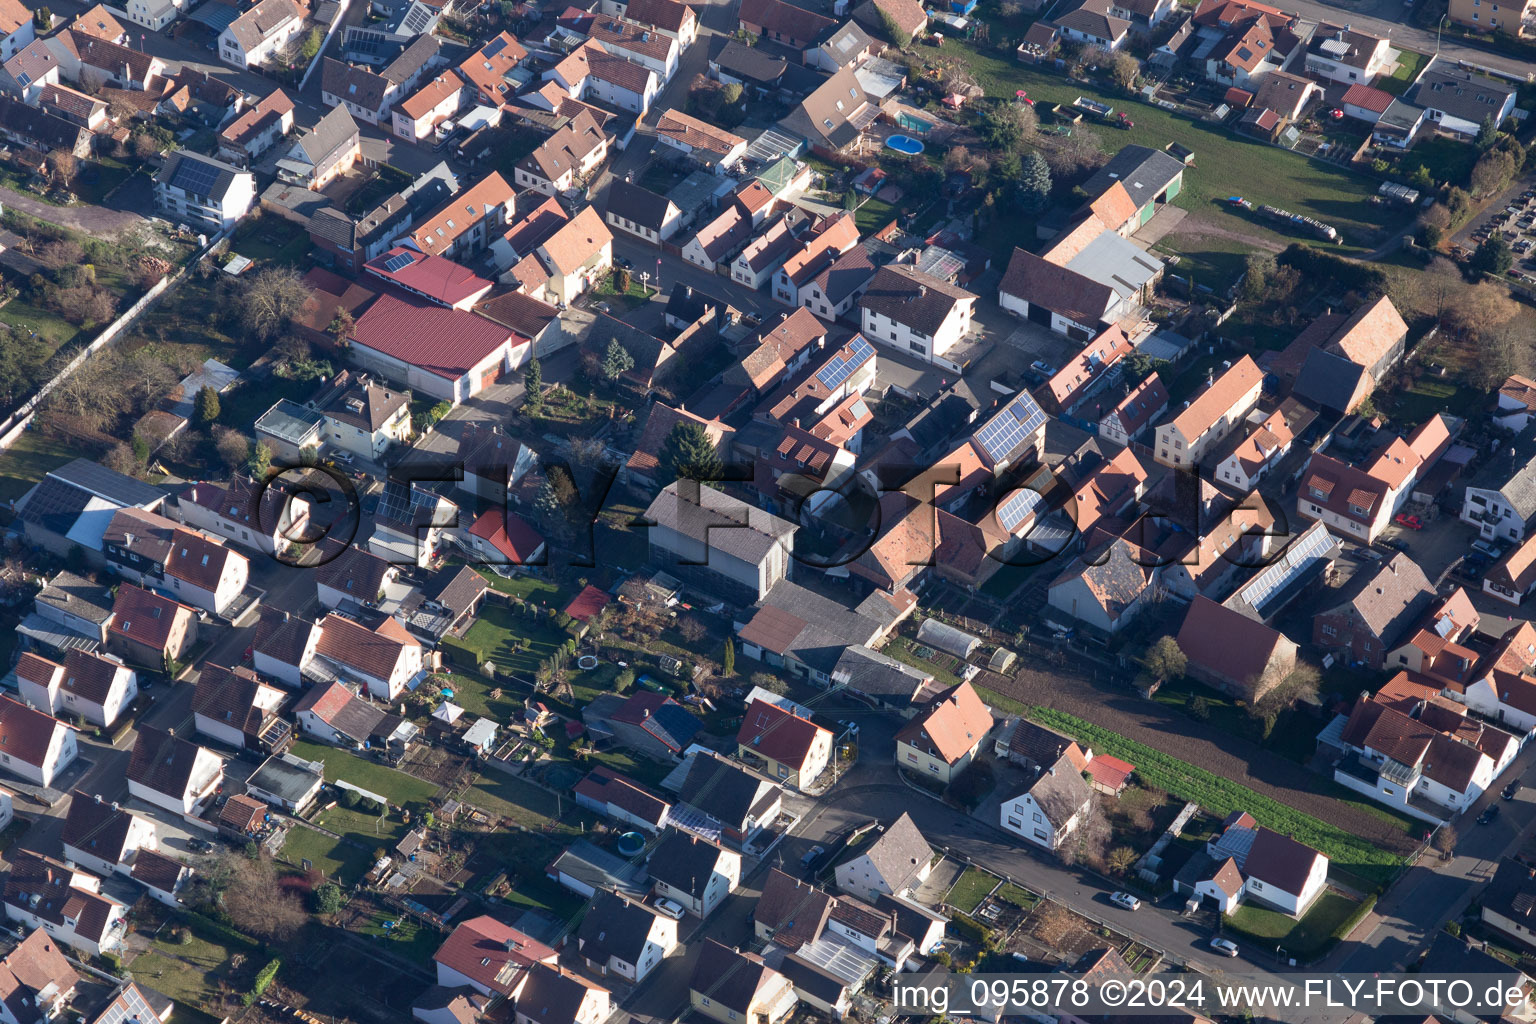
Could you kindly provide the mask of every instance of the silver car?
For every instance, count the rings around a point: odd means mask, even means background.
[[[1130,911],[1134,911],[1138,909],[1141,904],[1140,900],[1131,894],[1126,892],[1115,892],[1110,895],[1109,900],[1117,906]]]

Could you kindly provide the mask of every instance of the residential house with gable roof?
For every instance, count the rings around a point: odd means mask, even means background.
[[[219,132],[219,157],[237,165],[245,166],[258,158],[292,130],[294,122],[294,102],[282,89],[275,89]]]
[[[672,149],[687,155],[690,159],[716,174],[723,175],[739,164],[747,149],[747,141],[731,132],[700,120],[680,110],[665,111],[657,121],[656,132],[658,141]]]
[[[8,696],[0,696],[0,768],[30,782],[46,787],[73,762],[77,754],[76,730],[48,714],[30,707]]]
[[[1312,454],[1302,472],[1302,485],[1298,493],[1298,510],[1303,517],[1324,522],[1334,533],[1369,545],[1390,525],[1393,515],[1409,500],[1421,473],[1449,447],[1450,434],[1438,416],[1424,423],[1407,439],[1392,437],[1361,468],[1324,453]]]
[[[1128,38],[1131,24],[1128,19],[1120,17],[1115,11],[1112,0],[1082,0],[1053,19],[1063,38],[1087,46],[1098,47],[1111,52],[1118,50]]]
[[[826,158],[839,158],[860,153],[865,145],[864,131],[879,118],[880,108],[864,89],[854,72],[848,68],[841,68],[809,94],[778,123],[790,137],[804,139],[812,151]],[[774,0],[765,1],[803,14],[802,9]]]
[[[672,823],[738,850],[761,828],[773,823],[782,809],[783,791],[777,784],[735,762],[709,751],[695,751],[686,758]]]
[[[1231,366],[1172,419],[1157,428],[1154,448],[1156,461],[1176,469],[1200,467],[1208,455],[1229,433],[1240,425],[1257,403],[1262,392],[1263,374],[1251,358],[1245,355]]]
[[[1159,559],[1124,538],[1116,538],[1105,550],[1074,560],[1048,587],[1048,604],[1070,617],[1105,633],[1115,633],[1131,624],[1146,602],[1154,600],[1159,591]]]
[[[1519,433],[1524,431],[1536,410],[1536,381],[1520,375],[1510,375],[1501,386],[1496,397],[1496,409],[1493,415],[1493,422],[1504,429]]]
[[[189,225],[204,233],[217,234],[231,229],[254,205],[256,198],[253,175],[231,165],[180,148],[169,155],[155,176],[155,206],[168,219]]]
[[[265,754],[282,753],[293,743],[293,734],[288,722],[280,713],[289,696],[284,691],[266,683],[248,666],[229,668],[209,663],[203,667],[193,694],[192,705],[195,731],[237,751],[250,750]]]
[[[794,1010],[798,1001],[793,985],[784,975],[766,965],[762,957],[725,946],[711,937],[704,941],[695,965],[690,983],[690,1005],[701,1015],[721,1024],[778,1024]]]
[[[345,107],[333,107],[313,127],[302,132],[287,151],[277,162],[277,172],[282,181],[317,191],[353,168],[361,158],[360,135],[357,123]]]
[[[468,986],[485,997],[501,996],[514,1001],[522,994],[530,970],[535,964],[554,965],[557,961],[556,951],[521,932],[488,916],[479,916],[459,923],[434,955],[438,984],[450,988]]]
[[[664,88],[677,70],[682,49],[673,37],[616,19],[600,18],[595,21],[589,30],[589,37],[603,43],[609,52],[633,62],[651,71],[658,76],[660,86]]]
[[[422,646],[391,616],[381,616],[377,625],[371,628],[332,611],[319,624],[321,634],[314,648],[314,657],[324,660],[338,676],[363,683],[372,697],[386,701],[394,701],[408,688],[413,688],[420,680],[423,662]]]
[[[113,608],[113,617],[109,627],[108,648],[128,662],[159,672],[178,660],[194,645],[197,635],[198,618],[192,607],[126,582],[119,585]]]
[[[1055,761],[1036,766],[1034,777],[1016,794],[1002,798],[999,811],[1000,827],[1048,850],[1058,850],[1089,813],[1093,793],[1070,753],[1063,752]]]
[[[1193,16],[1205,61],[1205,76],[1213,82],[1252,91],[1267,72],[1283,69],[1303,46],[1298,16],[1252,0],[1202,0]]]
[[[215,753],[169,731],[141,725],[126,772],[130,795],[180,816],[198,814],[206,800],[213,796],[222,782],[224,761]]]
[[[1221,831],[1208,841],[1193,867],[1204,867],[1204,879],[1191,885],[1192,875],[1182,871],[1174,889],[1191,893],[1192,901],[1210,897],[1224,915],[1230,913],[1243,903],[1256,903],[1295,918],[1303,917],[1326,887],[1329,858],[1302,843],[1258,825],[1254,818],[1245,812],[1235,812],[1226,818]]]
[[[27,936],[0,960],[0,1020],[7,1024],[42,1024],[63,1018],[67,1008],[74,1000],[80,977],[53,937],[45,929],[37,929]]]
[[[1384,377],[1403,358],[1408,327],[1388,297],[1384,296],[1365,304],[1350,315],[1326,313],[1313,321],[1296,339],[1269,362],[1269,369],[1282,379],[1293,383],[1295,395],[1341,415],[1353,411],[1369,396]]]
[[[105,644],[112,612],[113,596],[108,588],[66,570],[60,570],[34,597],[35,614],[41,619],[61,626],[70,633],[86,638],[98,645]]]
[[[578,953],[589,968],[604,977],[610,972],[636,984],[643,980],[678,946],[678,922],[647,905],[607,890],[600,890],[592,901],[576,936]]]
[[[896,764],[923,776],[948,784],[967,768],[994,724],[991,712],[968,681],[962,682],[945,691],[926,709],[896,733]]]
[[[780,0],[744,0],[738,13],[738,27],[751,35],[780,43],[792,49],[806,50],[828,34],[837,24],[834,20]]]
[[[758,700],[749,703],[737,736],[737,756],[786,787],[803,790],[815,783],[828,766],[833,754],[833,734],[810,720],[780,706]]]
[[[113,571],[137,583],[167,591],[195,607],[223,616],[232,609],[243,595],[249,579],[249,560],[217,538],[186,528],[154,513],[128,507],[117,512],[103,535],[103,555]]]
[[[1499,599],[1518,606],[1536,587],[1536,537],[1530,537],[1516,545],[1490,569],[1486,573],[1483,579],[1483,591]]]
[[[415,726],[364,699],[340,681],[317,684],[309,689],[294,706],[292,711],[304,733],[324,742],[339,746],[359,749],[369,745],[382,746],[393,751],[401,750],[415,738],[418,732]]]
[[[485,425],[471,422],[466,425],[458,444],[457,464],[463,467],[464,474],[460,487],[469,493],[490,502],[505,502],[510,491],[517,486],[537,463],[537,454],[523,442],[505,433],[499,424]]]
[[[353,327],[349,356],[366,372],[404,383],[413,391],[456,404],[480,392],[527,361],[532,343],[509,328],[473,313],[444,307],[415,297],[388,292],[381,295]]]
[[[31,653],[23,654],[15,669],[20,694],[29,704],[54,714],[65,710],[79,716],[84,721],[102,727],[112,726],[138,695],[137,674],[117,658],[76,648],[68,651],[60,664]]]
[[[904,896],[926,881],[933,865],[933,853],[927,841],[908,814],[904,813],[880,830],[872,842],[854,849],[853,854],[835,867],[834,876],[838,890],[872,901],[882,895]]]
[[[1497,487],[1467,486],[1459,519],[1476,527],[1483,540],[1503,544],[1512,544],[1522,542],[1536,522],[1536,461],[1530,461],[1516,467],[1503,484]]]
[[[426,72],[441,62],[439,39],[430,33],[419,34],[397,57],[379,71],[362,64],[350,64],[328,57],[321,57],[321,100],[327,107],[343,107],[356,119],[375,125],[388,125],[394,104],[408,96]]]
[[[1337,600],[1313,616],[1313,643],[1327,650],[1339,652],[1351,663],[1378,669],[1386,667],[1387,655],[1423,617],[1435,599],[1435,589],[1418,565],[1404,553],[1397,553],[1376,568],[1359,570],[1340,593]]]
[[[1154,371],[1134,387],[1099,420],[1099,437],[1125,446],[1140,437],[1146,429],[1166,412],[1168,401],[1167,390],[1158,374]]]
[[[1536,946],[1536,903],[1536,879],[1530,866],[1511,857],[1505,857],[1500,862],[1491,880],[1479,892],[1480,915],[1483,923],[1527,949]]]
[[[247,549],[267,554],[286,549],[291,537],[304,535],[310,503],[300,495],[290,495],[283,486],[258,486],[250,476],[236,475],[226,484],[207,481],[192,484],[178,495],[177,512],[181,522],[191,527],[220,536]]]
[[[529,967],[525,984],[515,1003],[515,1024],[601,1024],[609,1015],[612,1004],[610,991],[558,965],[537,962]]]
[[[1369,85],[1393,64],[1396,54],[1388,38],[1357,30],[1351,26],[1322,22],[1314,29],[1307,43],[1305,62],[1305,72],[1337,83]]]
[[[612,248],[613,236],[593,207],[586,205],[545,240],[535,251],[545,273],[546,281],[541,288],[530,288],[526,291],[533,297],[552,304],[567,306],[584,294],[609,272],[613,261]]]
[[[467,189],[451,197],[430,213],[421,218],[413,229],[402,241],[422,252],[453,258],[465,258],[485,248],[499,232],[510,224],[515,212],[515,192],[498,172],[492,171]]]
[[[867,339],[928,362],[943,362],[947,353],[969,337],[977,296],[963,289],[906,266],[888,265],[878,270],[859,301],[863,334]]]
[[[465,82],[470,101],[495,108],[501,108],[509,103],[517,88],[511,73],[528,57],[527,50],[511,35],[504,31],[493,37],[463,61],[457,68],[458,76]]]
[[[741,881],[741,857],[738,852],[695,831],[668,826],[652,851],[647,866],[656,896],[675,901],[689,913],[706,919]],[[723,793],[721,802],[715,806],[724,806]],[[734,791],[734,786],[728,786],[728,791]]]
[[[434,77],[417,88],[415,92],[394,107],[391,113],[392,130],[395,135],[413,142],[420,142],[433,134],[443,122],[455,116],[464,102],[467,89],[465,81],[452,69],[443,69]]]
[[[77,788],[72,794],[61,837],[65,858],[71,864],[85,867],[99,875],[129,874],[134,861],[142,851],[158,849],[155,825],[150,819],[128,812],[116,803],[104,800],[99,794],[92,796]]]
[[[116,41],[78,30],[73,27],[39,42],[50,47],[58,62],[61,75],[85,88],[110,86],[133,91],[148,91],[167,76],[167,66],[164,60]],[[17,57],[24,57],[30,49],[19,52]]]
[[[0,62],[7,61],[20,50],[32,43],[35,38],[35,23],[30,8],[18,0],[3,0],[0,4]]]
[[[1257,411],[1249,415],[1247,422],[1253,424],[1251,431],[1242,426],[1212,453],[1211,478],[1245,493],[1251,492],[1258,484],[1280,461],[1290,449],[1294,437],[1284,411],[1278,409],[1266,416]]]
[[[514,167],[514,181],[519,187],[530,188],[549,196],[558,196],[574,187],[594,171],[608,156],[612,138],[598,123],[589,111],[581,110]]]
[[[658,32],[677,40],[681,48],[685,49],[696,40],[698,28],[698,17],[690,6],[677,0],[604,0],[602,7],[605,13],[613,13],[632,25]]]
[[[605,220],[612,227],[656,245],[670,239],[677,230],[683,218],[681,210],[670,199],[628,181],[616,180],[609,186]]]
[[[17,852],[12,855],[11,871],[5,882],[2,899],[7,918],[28,928],[40,930],[59,944],[70,947],[81,958],[115,952],[121,947],[126,927],[126,907],[116,900],[101,894],[101,880],[93,875],[73,869],[54,859],[29,852]]]
[[[305,10],[292,0],[260,0],[255,5],[243,11],[218,37],[218,52],[222,60],[238,68],[247,68],[265,63],[303,32],[305,23]]]
[[[1421,819],[1443,823],[1474,804],[1511,762],[1519,746],[1518,738],[1488,723],[1468,717],[1466,707],[1440,694],[1433,684],[1426,685],[1404,671],[1374,695],[1362,695],[1341,727],[1336,722],[1321,736],[1347,753],[1335,767],[1334,777],[1340,784]]]

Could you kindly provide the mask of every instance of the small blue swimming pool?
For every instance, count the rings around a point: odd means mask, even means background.
[[[886,138],[886,146],[905,155],[914,156],[922,153],[925,147],[923,142],[907,135],[897,134]]]

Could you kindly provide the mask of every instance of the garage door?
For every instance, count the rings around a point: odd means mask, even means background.
[[[1052,316],[1050,310],[1041,305],[1034,303],[1030,303],[1028,307],[1028,320],[1033,323],[1040,324],[1047,327],[1051,326]]]
[[[479,387],[483,389],[495,384],[500,378],[502,374],[502,364],[499,362],[483,372]]]

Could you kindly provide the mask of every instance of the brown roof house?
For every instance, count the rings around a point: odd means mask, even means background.
[[[1313,643],[1325,649],[1341,653],[1349,662],[1377,670],[1385,667],[1387,654],[1423,616],[1435,598],[1435,589],[1418,565],[1405,554],[1399,553],[1374,569],[1360,569],[1333,604],[1313,616]]]
[[[738,951],[711,938],[705,940],[698,956],[690,983],[690,1003],[696,1013],[722,1024],[777,1024],[796,1008],[798,1000],[792,983],[782,974],[768,966],[760,956]]]
[[[16,667],[19,691],[23,699],[31,705],[54,714],[66,710],[97,726],[111,726],[138,694],[137,674],[117,658],[76,648],[68,651],[60,664],[33,653],[23,654]]]
[[[0,1001],[4,1006],[3,1015],[9,1024],[42,1024],[62,1017],[65,1009],[74,997],[79,976],[52,936],[46,930],[38,929],[29,935],[0,961]]]
[[[878,270],[858,303],[864,336],[873,341],[925,362],[938,362],[970,336],[977,295],[908,266],[887,265]]]
[[[0,768],[28,781],[46,787],[73,762],[77,753],[75,730],[51,716],[8,697],[0,696]]]
[[[555,951],[523,933],[488,916],[480,916],[460,923],[438,949],[434,957],[439,985],[451,988],[467,986],[484,996],[504,996],[515,1001],[523,991],[529,971],[535,964],[554,965],[558,959]]]
[[[101,880],[85,872],[76,870],[54,859],[27,852],[12,854],[12,868],[4,887],[3,899],[7,919],[46,934],[60,944],[72,948],[80,958],[116,951],[121,947],[125,929],[126,906],[100,893]]]
[[[108,647],[128,663],[163,672],[173,667],[197,639],[198,615],[186,605],[126,582],[120,584],[113,608],[113,618],[109,628]]]
[[[1257,404],[1262,390],[1263,374],[1251,358],[1245,355],[1227,369],[1172,419],[1157,428],[1154,450],[1156,461],[1176,469],[1201,465],[1205,457],[1231,432],[1242,425],[1247,415]]]
[[[873,840],[855,849],[853,855],[837,865],[834,872],[837,887],[840,891],[873,900],[883,894],[902,896],[917,888],[928,878],[934,859],[930,846],[909,815],[905,813],[881,829]]]
[[[1506,602],[1517,605],[1536,588],[1536,537],[1531,537],[1518,544],[1485,574],[1483,582],[1484,591]]]
[[[803,790],[817,781],[830,763],[833,752],[833,733],[787,707],[761,700],[754,700],[748,706],[737,736],[737,756],[785,786]]]
[[[1293,384],[1294,393],[1320,407],[1343,414],[1354,411],[1403,357],[1408,327],[1389,298],[1383,296],[1348,315],[1328,312],[1314,321],[1276,357],[1271,368],[1279,376]]]
[[[1065,750],[1053,761],[1036,763],[1033,776],[1019,791],[1002,799],[999,811],[999,825],[1004,829],[1048,850],[1059,850],[1090,811],[1093,793],[1077,762],[1081,755],[1075,760],[1071,750]]]
[[[994,724],[991,712],[968,682],[962,682],[948,690],[896,734],[896,763],[910,771],[948,784],[954,780],[969,764]]]
[[[702,918],[708,916],[741,881],[741,856],[735,851],[694,833],[669,826],[652,852],[649,868],[656,895],[675,901],[688,912]]]
[[[127,776],[130,795],[179,815],[195,815],[204,802],[216,792],[222,781],[224,761],[217,754],[170,732],[141,725],[127,771]]]
[[[1071,617],[1106,633],[1118,632],[1132,622],[1144,604],[1155,596],[1158,590],[1159,563],[1157,557],[1121,537],[1112,542],[1106,550],[1076,560],[1048,586],[1048,604]]]
[[[192,707],[196,732],[235,750],[251,750],[269,754],[283,752],[292,742],[292,728],[279,713],[287,698],[286,692],[262,681],[253,670],[244,666],[226,668],[209,663],[204,665],[193,694]]]
[[[132,864],[143,851],[156,849],[158,845],[154,823],[150,819],[128,812],[115,803],[77,789],[73,792],[62,835],[62,841],[66,859],[101,875],[128,874]]]
[[[1192,602],[1177,637],[1178,644],[1187,657],[1189,676],[1241,699],[1255,701],[1280,682],[1296,667],[1297,645],[1278,631],[1203,596],[1197,596]]]

